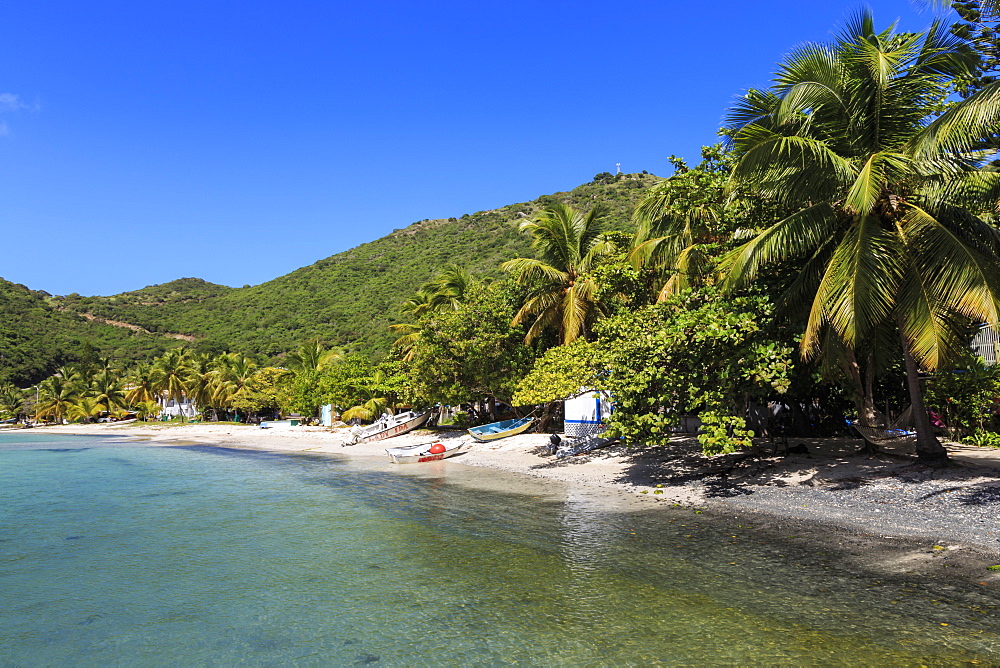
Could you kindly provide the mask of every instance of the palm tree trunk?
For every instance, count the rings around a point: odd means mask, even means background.
[[[919,460],[926,463],[935,464],[940,464],[948,461],[947,451],[934,435],[925,406],[919,382],[918,368],[915,360],[910,352],[909,343],[900,329],[908,389],[911,401],[914,424],[917,433],[915,450]]]

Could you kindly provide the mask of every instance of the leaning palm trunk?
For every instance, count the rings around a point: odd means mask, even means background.
[[[947,451],[934,435],[924,402],[922,389],[920,385],[918,367],[916,361],[909,349],[910,345],[901,331],[901,337],[908,390],[911,402],[913,425],[917,433],[915,449],[919,459],[930,462],[940,462],[948,459]]]

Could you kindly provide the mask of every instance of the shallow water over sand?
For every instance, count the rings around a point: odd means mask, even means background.
[[[880,577],[841,567],[836,557],[768,538],[748,527],[684,510],[609,512],[585,495],[560,499],[475,490],[427,470],[408,476],[331,457],[294,456],[198,447],[151,447],[84,437],[0,434],[0,665],[186,665],[211,663],[364,665],[478,664],[571,665],[678,663],[945,664],[1000,656],[996,590],[971,583]]]

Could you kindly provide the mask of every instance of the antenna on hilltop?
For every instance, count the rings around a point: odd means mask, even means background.
[[[621,163],[616,163],[616,174],[620,174],[621,172]]]

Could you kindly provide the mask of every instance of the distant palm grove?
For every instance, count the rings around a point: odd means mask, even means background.
[[[370,420],[401,407],[462,406],[461,419],[470,424],[533,411],[550,427],[558,401],[585,388],[605,389],[615,400],[609,431],[631,445],[665,444],[686,415],[701,418],[700,446],[707,455],[751,447],[765,434],[848,435],[850,419],[883,426],[909,406],[918,457],[932,463],[947,459],[939,436],[1000,446],[1000,370],[972,354],[969,342],[978,328],[1000,323],[1000,179],[996,151],[1000,139],[999,8],[993,1],[955,4],[958,18],[913,34],[879,26],[867,10],[852,17],[831,42],[797,46],[776,67],[770,88],[748,90],[728,111],[720,145],[705,147],[696,166],[672,157],[672,176],[603,173],[571,192],[447,221],[422,221],[382,239],[255,288],[232,289],[191,279],[113,297],[53,297],[8,284],[0,285],[1,306],[11,315],[0,331],[6,353],[0,361],[0,417],[55,421],[160,415],[162,401],[194,400],[204,420],[230,420],[293,412],[315,417],[323,404],[334,404],[344,419]]]

